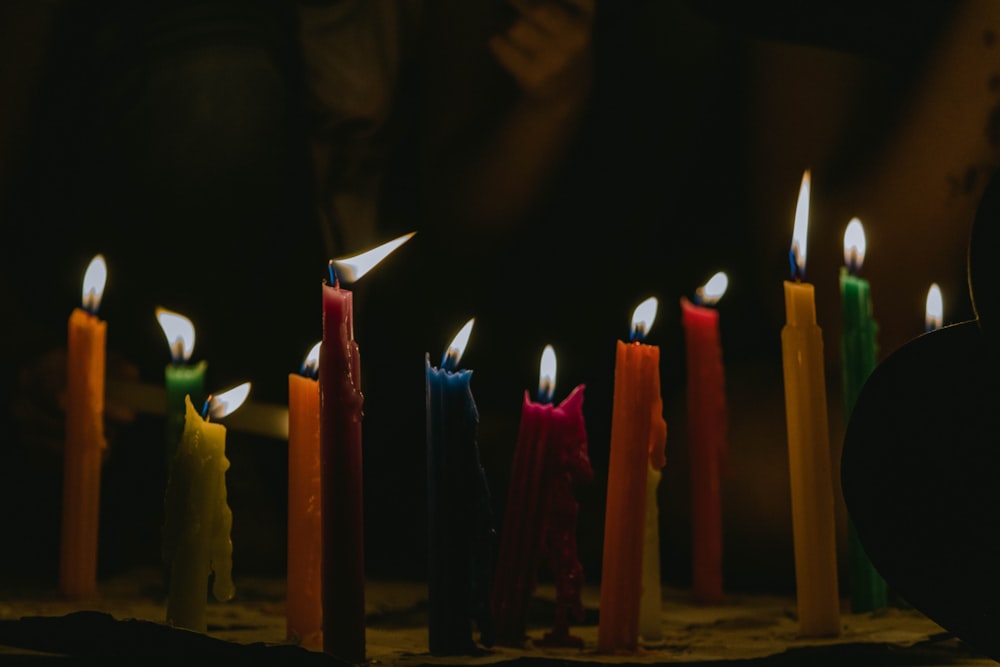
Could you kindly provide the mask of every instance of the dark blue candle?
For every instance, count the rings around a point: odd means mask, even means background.
[[[434,655],[465,655],[480,651],[472,637],[473,621],[478,627],[481,645],[491,646],[493,642],[492,615],[488,592],[492,568],[491,557],[495,532],[486,477],[480,462],[477,440],[479,416],[470,385],[472,370],[458,370],[458,362],[471,332],[473,320],[469,320],[449,347],[439,368],[431,366],[429,354],[425,357],[428,506],[428,632],[430,653]]]

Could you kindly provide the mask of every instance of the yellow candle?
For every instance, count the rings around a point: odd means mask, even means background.
[[[288,453],[288,502],[286,626],[287,638],[313,650],[322,650],[322,608],[321,587],[322,547],[319,412],[319,386],[316,377],[320,343],[316,343],[307,357],[301,372],[289,374]]]
[[[74,309],[68,321],[66,419],[59,582],[61,593],[71,597],[95,596],[97,592],[96,579],[102,454],[107,445],[103,434],[106,343],[106,323],[96,316],[105,285],[107,273],[104,258],[100,254],[91,261],[84,278],[82,308]]]
[[[800,634],[804,636],[834,636],[840,634],[840,611],[837,575],[833,480],[830,452],[822,332],[817,323],[813,285],[800,281],[804,273],[810,178],[808,169],[803,176],[797,208],[791,254],[797,280],[784,282],[786,321],[781,333],[789,461],[797,603]]]
[[[212,592],[217,601],[227,601],[233,597],[235,590],[232,579],[232,545],[231,536],[232,514],[228,505],[225,475],[230,463],[225,454],[226,427],[208,420],[212,417],[221,418],[241,405],[250,390],[249,382],[209,399],[209,413],[205,418],[194,409],[189,396],[185,398],[186,413],[184,429],[170,471],[165,501],[165,518],[163,540],[163,555],[170,572],[166,620],[168,624],[203,632],[207,629],[205,613],[209,578],[213,573]]]
[[[646,546],[647,480],[649,468],[662,469],[666,434],[659,374],[659,347],[640,342],[656,314],[656,299],[649,299],[638,306],[633,316],[633,342],[617,341],[613,407],[601,579],[598,650],[602,652],[635,651],[638,647],[640,607],[643,583],[643,563]]]

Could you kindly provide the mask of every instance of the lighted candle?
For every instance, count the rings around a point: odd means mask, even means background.
[[[428,546],[428,635],[430,652],[434,655],[458,655],[476,652],[476,645],[472,638],[472,625],[475,620],[483,646],[493,644],[493,622],[489,595],[494,529],[487,481],[480,462],[477,440],[479,414],[470,387],[472,370],[459,370],[458,365],[470,337],[474,319],[470,319],[457,334],[443,356],[440,368],[431,366],[429,354],[425,355],[427,450]]]
[[[686,342],[687,398],[691,492],[692,594],[694,600],[704,603],[717,603],[723,601],[723,546],[721,476],[727,449],[727,407],[718,311],[712,307],[724,294],[728,286],[728,276],[720,271],[695,292],[695,303],[681,297],[682,321]]]
[[[165,370],[166,404],[165,420],[166,440],[166,459],[169,472],[169,465],[173,460],[184,426],[185,418],[185,397],[190,395],[194,405],[201,405],[205,399],[204,384],[206,361],[190,364],[195,341],[195,331],[192,323],[187,317],[159,306],[154,312],[168,343],[171,359]]]
[[[61,593],[71,597],[87,597],[97,595],[96,581],[102,456],[107,445],[104,433],[105,369],[106,351],[106,323],[97,317],[107,278],[107,268],[103,256],[97,255],[91,261],[85,273],[83,283],[82,306],[74,309],[68,321],[66,414],[59,583]]]
[[[251,383],[244,383],[206,400],[202,414],[195,409],[189,396],[185,398],[186,409],[184,429],[170,471],[165,500],[165,515],[163,537],[164,562],[170,570],[166,620],[168,624],[203,632],[207,629],[206,616],[208,585],[211,577],[213,597],[220,601],[229,601],[236,591],[232,580],[232,546],[231,536],[232,514],[227,501],[226,474],[230,464],[225,453],[226,427],[209,420],[222,418],[237,409],[247,399]]]
[[[781,333],[793,528],[793,536],[799,630],[802,636],[831,636],[840,634],[832,465],[830,454],[822,331],[817,324],[813,285],[802,281],[806,259],[806,238],[810,189],[810,173],[807,169],[803,176],[796,211],[790,256],[794,280],[784,281],[786,321]]]
[[[362,455],[362,413],[363,397],[360,386],[359,348],[354,338],[352,292],[343,288],[340,283],[357,281],[394,250],[412,237],[410,233],[369,251],[329,262],[330,280],[322,285],[322,340],[319,357],[321,514],[322,518],[322,607],[324,652],[357,663],[365,661],[365,598]]]
[[[664,418],[659,373],[659,347],[642,343],[656,313],[657,301],[651,297],[639,305],[633,315],[630,342],[617,341],[612,421],[601,579],[598,650],[602,652],[635,651],[638,645],[641,596],[653,595],[658,609],[660,587],[658,563],[655,577],[650,577],[644,566],[644,556],[658,550],[658,534],[654,536],[647,528],[646,517],[650,504],[647,488],[650,468],[659,471],[665,463],[664,452],[667,429]],[[658,533],[655,524],[651,528]]]
[[[935,330],[941,328],[943,321],[943,300],[941,290],[937,283],[932,283],[928,290],[925,305],[925,332],[930,332]]]
[[[322,613],[321,594],[322,535],[321,514],[319,387],[317,379],[320,343],[316,343],[307,355],[300,373],[289,373],[288,432],[288,493],[286,633],[288,638],[310,649],[322,649]]]
[[[570,616],[582,623],[583,608],[580,595],[583,582],[583,568],[577,557],[576,532],[578,505],[573,494],[574,483],[591,480],[593,475],[587,450],[587,434],[582,412],[584,385],[578,385],[557,408],[551,403],[555,388],[556,360],[554,350],[550,344],[544,348],[541,360],[537,402],[531,400],[527,390],[524,394],[518,438],[515,449],[496,571],[491,594],[498,644],[521,645],[526,637],[526,613],[536,585],[538,568],[546,555],[555,581],[557,596],[554,629],[539,643],[543,645],[582,646],[582,640],[569,633]]]
[[[843,319],[841,337],[841,365],[845,423],[849,420],[861,388],[877,364],[878,345],[877,340],[878,327],[873,317],[869,282],[858,275],[865,257],[866,241],[863,226],[858,218],[852,218],[845,231],[844,240],[845,266],[840,269],[840,288]],[[887,606],[887,587],[885,581],[875,569],[857,535],[853,521],[848,518],[850,570],[851,611],[855,613],[873,611]]]

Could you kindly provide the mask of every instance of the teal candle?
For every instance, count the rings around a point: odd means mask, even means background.
[[[878,326],[874,320],[869,281],[856,275],[863,262],[865,251],[865,236],[860,221],[856,217],[850,221],[844,236],[845,265],[840,272],[840,286],[842,309],[841,362],[845,421],[849,420],[855,404],[865,382],[877,364],[878,345],[877,340]],[[850,561],[851,611],[855,613],[873,611],[887,606],[887,585],[871,563],[856,533],[853,522],[848,519]]]
[[[162,308],[157,308],[156,317],[164,332],[170,349],[171,361],[165,368],[165,386],[166,394],[165,417],[165,454],[168,468],[173,459],[184,429],[186,409],[184,397],[189,396],[195,405],[201,405],[205,399],[204,385],[206,361],[190,364],[195,338],[193,326],[189,319],[182,315]]]

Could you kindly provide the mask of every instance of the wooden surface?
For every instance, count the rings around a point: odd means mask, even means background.
[[[586,642],[582,650],[537,647],[532,643],[547,631],[551,622],[553,590],[541,585],[531,607],[527,644],[519,648],[495,647],[478,656],[435,657],[427,653],[426,584],[369,581],[366,588],[368,661],[372,664],[411,667],[421,665],[564,664],[568,663],[718,665],[754,664],[919,665],[995,666],[995,661],[977,655],[916,610],[895,608],[869,614],[842,614],[842,635],[827,639],[799,639],[794,601],[784,597],[730,595],[723,605],[694,606],[687,591],[664,590],[663,640],[631,654],[607,655],[596,652],[598,587],[587,587],[584,597],[587,613],[585,623],[571,629]],[[8,587],[0,598],[0,664],[146,663],[163,658],[201,664],[229,664],[235,660],[263,660],[277,664],[339,664],[334,658],[285,641],[284,581],[271,579],[239,579],[234,601],[208,604],[208,633],[201,634],[166,626],[162,584],[156,571],[138,571],[100,584],[100,599],[77,601],[61,600],[55,589],[38,591]]]

